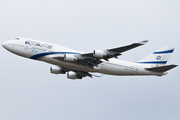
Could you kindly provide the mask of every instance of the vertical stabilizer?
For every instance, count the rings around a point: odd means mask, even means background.
[[[146,57],[139,61],[138,62],[138,63],[147,64],[153,66],[164,66],[167,62],[174,50],[174,47],[166,46],[158,50]]]

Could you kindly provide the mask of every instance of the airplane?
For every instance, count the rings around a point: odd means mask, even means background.
[[[139,61],[135,62],[124,61],[117,58],[124,52],[143,45],[149,41],[145,40],[140,42],[127,45],[120,47],[102,50],[94,50],[91,52],[81,52],[77,51],[58,45],[31,39],[19,37],[15,38],[15,39],[2,43],[2,46],[7,50],[17,55],[35,60],[43,61],[57,66],[50,67],[50,72],[54,74],[63,74],[67,73],[67,78],[74,80],[77,79],[81,79],[86,76],[91,77],[102,77],[93,73],[121,76],[139,76],[141,75],[162,76],[167,74],[167,71],[177,66],[179,66],[174,64],[170,65],[166,65],[167,62],[170,56],[173,52],[175,48],[168,46],[166,46],[154,52],[148,56],[144,58]]]

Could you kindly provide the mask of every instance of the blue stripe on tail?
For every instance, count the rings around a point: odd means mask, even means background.
[[[174,49],[170,50],[157,52],[152,53],[154,54],[164,54],[169,53],[173,53]]]
[[[150,64],[166,64],[168,62],[166,61],[150,61],[148,62],[139,62],[137,63]]]

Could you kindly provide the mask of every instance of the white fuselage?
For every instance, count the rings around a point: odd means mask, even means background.
[[[64,54],[80,54],[83,52],[80,52],[61,46],[49,43],[39,41],[30,39],[23,39],[19,40],[13,40],[5,42],[2,45],[9,51],[13,53],[24,57],[42,61],[55,65],[73,70],[78,71],[93,72],[97,72],[105,74],[114,75],[156,75],[161,76],[159,75],[164,75],[167,73],[152,72],[144,69],[150,67],[152,67],[144,64],[137,63],[124,61],[114,58],[109,59],[109,61],[103,60],[102,59],[103,62],[99,64],[99,65],[92,68],[89,67],[81,64],[77,64],[73,62],[68,62],[59,60],[52,58],[55,57],[64,56]]]

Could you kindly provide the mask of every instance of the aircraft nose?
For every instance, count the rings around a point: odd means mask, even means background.
[[[2,45],[4,48],[7,48],[8,44],[8,42],[3,42]]]
[[[6,50],[11,51],[13,50],[13,46],[11,45],[12,41],[5,41],[7,42],[3,42],[2,45]]]

